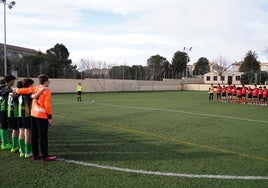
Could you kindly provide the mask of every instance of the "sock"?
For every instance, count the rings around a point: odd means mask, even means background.
[[[20,151],[21,153],[25,153],[25,139],[19,139],[19,143]]]
[[[32,146],[33,145],[29,144],[24,145],[27,147],[25,147],[26,149],[26,154],[28,154],[32,152]]]
[[[1,134],[2,146],[4,146],[8,144],[8,130],[3,130],[2,128]]]
[[[12,148],[18,148],[18,136],[14,136],[13,138],[12,136]]]
[[[0,129],[0,141],[2,144],[2,129]]]

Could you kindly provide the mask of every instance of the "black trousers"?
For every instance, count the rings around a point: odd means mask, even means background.
[[[46,158],[48,155],[48,121],[49,120],[40,118],[33,117],[31,118],[32,120],[31,138],[32,144],[32,152],[34,157],[38,156],[39,154],[39,148],[43,158]]]

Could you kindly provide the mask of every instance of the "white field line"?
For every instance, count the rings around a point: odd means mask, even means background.
[[[157,108],[141,107],[131,106],[115,105],[111,104],[97,103],[98,105],[114,107],[126,108],[133,109],[149,110],[154,111],[159,111],[166,112],[177,113],[193,115],[204,116],[213,117],[229,119],[245,121],[253,122],[264,123],[268,124],[268,121],[252,119],[244,118],[235,117],[227,116],[217,115],[209,114],[199,113],[191,112],[176,110],[172,110]]]
[[[192,115],[204,116],[211,117],[223,118],[228,119],[237,120],[253,122],[263,123],[268,124],[268,121],[262,120],[251,119],[247,118],[243,118],[227,116],[219,115],[207,114],[201,113],[191,112],[176,110],[172,110],[157,108],[142,107],[132,106],[114,105],[113,104],[95,103],[95,105],[98,104],[98,105],[114,107],[124,108],[135,109],[147,110],[156,111],[168,112],[175,113],[187,114]],[[55,105],[66,104],[71,104],[76,102],[73,101],[67,101],[63,102],[59,102],[53,104]],[[63,99],[62,101],[64,101]]]
[[[103,169],[117,171],[132,173],[149,175],[160,176],[176,177],[189,178],[193,178],[212,179],[219,179],[238,180],[268,180],[268,176],[242,176],[224,175],[215,175],[207,174],[203,175],[193,174],[188,174],[174,173],[166,172],[152,171],[140,170],[125,168],[116,167],[112,166],[101,165],[92,163],[83,162],[79,161],[71,160],[60,158],[58,158],[57,161],[61,161],[63,162],[75,164],[85,166]]]
[[[188,174],[174,173],[166,172],[152,171],[140,170],[125,168],[101,165],[92,163],[88,163],[80,161],[71,160],[60,158],[56,159],[59,161],[91,167],[104,169],[131,173],[142,174],[158,176],[178,177],[187,178],[193,178],[214,179],[219,179],[240,180],[268,180],[268,176],[243,176],[223,175],[215,175],[207,174],[203,175],[193,174]],[[247,121],[255,122],[268,123],[268,121],[257,120],[244,118],[240,118],[227,116],[214,115],[210,114],[195,113],[182,111],[174,110],[170,110],[155,108],[128,106],[116,105],[97,103],[99,105],[124,108],[148,110],[159,111],[177,113],[181,113],[185,114],[196,115],[214,117],[218,117],[231,119]],[[58,104],[62,104],[75,103],[73,102],[68,101],[70,102],[65,102],[55,103]]]

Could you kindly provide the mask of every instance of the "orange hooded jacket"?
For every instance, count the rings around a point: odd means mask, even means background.
[[[52,119],[52,115],[51,98],[51,91],[50,89],[47,89],[43,90],[37,99],[33,99],[32,102],[31,112],[31,116],[38,118],[47,119]],[[29,93],[35,94],[44,87],[40,85],[41,86],[33,86],[26,88],[18,88],[16,89],[16,93],[21,94],[31,94]]]

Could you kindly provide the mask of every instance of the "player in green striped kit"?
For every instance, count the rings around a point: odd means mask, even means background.
[[[30,118],[31,104],[32,100],[31,98],[31,94],[21,94],[23,95],[19,95],[18,106],[18,112],[19,136],[20,156],[22,159],[23,157],[28,158],[32,157],[31,137],[31,122]],[[33,80],[29,78],[25,78],[22,82],[24,88],[26,88],[31,87],[34,83],[34,81]]]
[[[5,84],[2,84],[0,90],[0,123],[1,127],[0,132],[2,144],[1,142],[1,149],[4,150],[10,150],[11,148],[11,146],[8,141],[8,127],[9,127],[7,119],[7,110],[9,94],[12,90],[11,88],[14,84],[16,78],[12,75],[6,75],[4,78]]]
[[[18,101],[19,95],[12,92],[10,92],[8,97],[8,101],[7,112],[8,122],[9,126],[12,131],[12,145],[11,152],[14,153],[19,151],[18,138],[19,132],[18,115]],[[18,80],[17,87],[22,87],[22,82]]]

